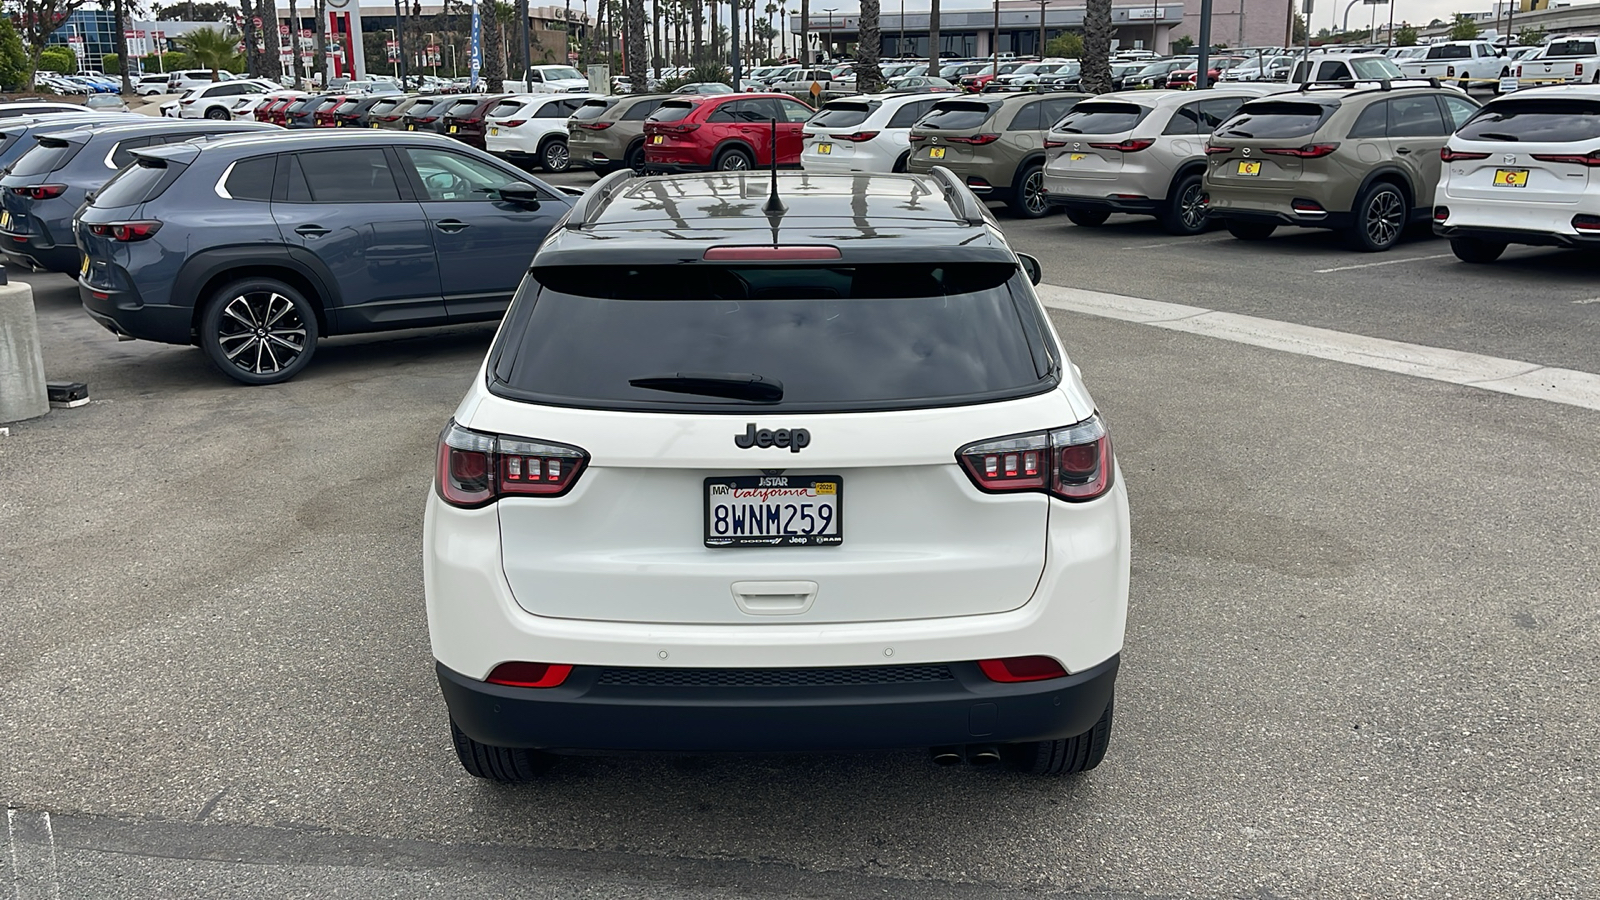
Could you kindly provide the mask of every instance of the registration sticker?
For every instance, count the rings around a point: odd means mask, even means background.
[[[1237,174],[1243,176],[1259,176],[1261,169],[1261,161],[1239,161],[1237,164]]]
[[[930,148],[929,155],[930,159],[943,159],[945,156],[945,152],[946,148],[940,147]]]
[[[1506,169],[1502,168],[1496,170],[1493,181],[1494,186],[1522,188],[1526,187],[1529,175],[1529,169]]]
[[[822,143],[817,145],[817,150],[820,155],[830,155],[832,150],[832,143]]]

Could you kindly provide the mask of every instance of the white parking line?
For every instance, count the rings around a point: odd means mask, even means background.
[[[1600,303],[1600,297],[1587,299],[1571,301],[1575,305],[1586,305]]]
[[[1042,302],[1051,308],[1148,325],[1391,372],[1600,411],[1600,375],[1503,358],[1389,340],[1179,304],[1044,284],[1037,289]]]
[[[1420,257],[1401,258],[1369,263],[1343,266],[1324,269],[1314,270],[1314,274],[1324,274],[1352,270],[1392,265],[1413,262],[1440,259],[1452,257],[1454,253],[1449,254],[1439,254]]]
[[[1183,239],[1174,239],[1166,241],[1120,247],[1119,250],[1136,250],[1163,249],[1175,246],[1194,244],[1219,243],[1233,240],[1232,238],[1202,237]]]

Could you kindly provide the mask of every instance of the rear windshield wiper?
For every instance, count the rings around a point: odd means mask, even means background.
[[[678,393],[771,403],[780,401],[784,395],[781,382],[750,373],[701,373],[681,372],[669,375],[650,376],[630,379],[629,383],[632,387]]]

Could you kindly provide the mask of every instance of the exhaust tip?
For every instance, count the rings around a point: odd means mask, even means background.
[[[934,763],[941,766],[948,766],[955,765],[963,761],[963,754],[960,747],[935,747],[930,749],[931,758]]]
[[[966,754],[968,762],[975,766],[985,766],[1000,763],[1001,757],[998,748],[992,745],[974,745],[968,747]]]

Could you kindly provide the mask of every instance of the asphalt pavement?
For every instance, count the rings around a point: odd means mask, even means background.
[[[1600,897],[1600,822],[1594,761],[1600,754],[1600,542],[1600,413],[1104,318],[1052,310],[1052,318],[1108,420],[1131,495],[1135,547],[1130,619],[1110,754],[1080,779],[1038,780],[989,769],[933,767],[924,754],[568,758],[541,783],[511,788],[474,781],[454,761],[428,646],[420,574],[421,511],[437,437],[494,334],[480,325],[332,339],[294,382],[254,390],[232,384],[195,349],[120,342],[82,315],[70,278],[32,274],[50,378],[88,381],[94,403],[12,426],[0,443],[0,802],[10,807],[0,886],[18,899],[91,897],[1238,897]],[[1597,262],[1548,251],[1513,251],[1499,268],[1463,267],[1430,238],[1365,256],[1309,231],[1246,247],[1219,232],[1177,241],[1132,218],[1085,230],[1057,218],[1004,225],[1019,249],[1040,256],[1049,282],[1599,372]]]

